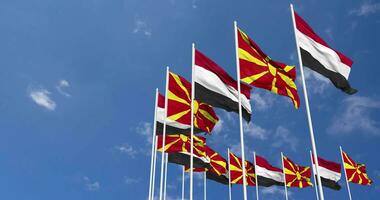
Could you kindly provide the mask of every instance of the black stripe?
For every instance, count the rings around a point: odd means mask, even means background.
[[[333,83],[335,87],[343,91],[348,94],[354,94],[358,91],[357,90],[351,87],[347,79],[341,74],[329,70],[324,66],[316,59],[306,50],[300,48],[303,65],[304,65],[318,73],[328,78]]]
[[[168,160],[169,163],[172,163],[186,166],[190,166],[190,155],[185,154],[181,153],[169,153]],[[193,164],[193,168],[208,168],[210,167],[210,163],[206,163],[204,162],[200,159],[196,157],[194,157]]]
[[[327,179],[323,177],[321,177],[322,186],[335,190],[340,190],[341,188],[341,187],[338,182],[332,181],[334,180]],[[314,177],[317,178],[317,176]],[[318,186],[318,181],[317,184]]]
[[[198,83],[195,83],[195,99],[215,107],[221,108],[229,112],[234,112],[238,113],[239,111],[238,107],[239,109],[238,103],[225,96],[211,90]],[[242,106],[242,114],[244,119],[248,122],[251,120],[251,114],[248,113],[246,109]]]
[[[182,129],[175,127],[166,125],[166,135],[175,135],[182,134],[190,136],[191,130],[190,128],[186,129]],[[162,135],[163,133],[163,124],[157,121],[156,128],[156,135]],[[197,128],[194,128],[194,133],[199,133],[204,132]]]
[[[284,186],[284,183],[276,181],[276,180],[261,176],[257,176],[258,181],[258,185],[260,186],[267,187],[274,186],[272,185]]]
[[[206,175],[207,179],[209,179],[217,182],[223,184],[228,185],[228,181],[229,181],[227,177],[224,175],[220,175],[220,176],[216,174],[211,172],[207,172]]]

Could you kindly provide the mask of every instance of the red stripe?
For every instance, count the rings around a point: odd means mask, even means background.
[[[281,172],[283,171],[279,168],[273,166],[269,164],[269,162],[262,157],[257,155],[256,156],[256,165],[264,168],[270,171],[279,172],[283,173]]]
[[[317,35],[311,27],[295,12],[294,11],[295,16],[296,26],[298,30],[312,39],[316,42],[326,47],[331,49],[337,53],[342,63],[343,63],[350,67],[352,66],[353,62],[352,60],[341,53],[330,47],[321,37]]]
[[[222,82],[238,90],[237,85],[237,81],[232,78],[223,68],[218,65],[213,61],[202,53],[199,50],[195,49],[195,65],[196,65],[210,71],[215,74],[220,78]],[[251,88],[247,85],[241,84],[241,93],[245,95],[249,100],[250,98],[250,92]]]
[[[159,93],[158,98],[158,103],[157,101],[158,107],[163,108],[165,108],[165,96]]]
[[[337,163],[323,159],[320,157],[318,157],[318,164],[319,166],[335,172],[337,173],[341,173],[341,165],[338,163]],[[314,164],[314,160],[313,158],[313,162]]]

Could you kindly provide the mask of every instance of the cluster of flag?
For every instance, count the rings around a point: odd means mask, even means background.
[[[162,152],[162,161],[165,152],[167,156],[167,162],[183,165],[184,171],[195,172],[203,172],[207,178],[226,185],[239,184],[246,186],[261,186],[265,187],[278,186],[291,187],[303,188],[312,186],[319,182],[311,183],[312,173],[321,180],[321,185],[335,190],[340,190],[339,180],[341,179],[341,164],[329,161],[317,156],[315,147],[311,156],[311,167],[298,165],[286,156],[281,155],[282,167],[276,167],[270,164],[264,157],[254,154],[253,163],[245,159],[243,147],[241,158],[228,150],[228,156],[227,160],[206,144],[206,138],[194,134],[203,133],[211,134],[219,119],[213,108],[220,108],[230,112],[237,112],[241,118],[250,123],[252,116],[252,110],[250,102],[251,87],[262,88],[276,94],[288,97],[295,108],[299,108],[301,104],[296,85],[296,67],[276,61],[263,52],[253,40],[235,24],[235,33],[237,68],[238,78],[234,79],[219,65],[193,46],[193,57],[192,82],[187,81],[184,77],[167,70],[166,96],[156,93],[155,123],[152,156],[153,160],[153,150]],[[296,41],[301,65],[303,64],[318,73],[330,79],[334,86],[348,94],[353,94],[358,91],[351,87],[348,81],[350,70],[353,62],[341,53],[333,49],[320,37],[313,30],[299,15],[292,10]],[[373,182],[367,176],[365,166],[361,164],[356,164],[345,152],[340,151],[347,183],[350,182],[362,185],[369,185]],[[149,199],[153,199],[154,193],[150,191]],[[151,191],[154,185],[151,180],[150,187]]]

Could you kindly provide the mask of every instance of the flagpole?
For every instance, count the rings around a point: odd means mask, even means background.
[[[191,82],[191,138],[190,155],[191,153],[190,160],[190,200],[193,200],[193,144],[194,126],[194,102],[193,104],[195,91],[194,82],[194,75],[195,57],[195,45],[196,44],[192,43],[192,70],[191,77],[192,75]]]
[[[165,158],[165,171],[164,186],[164,195],[163,199],[166,200],[167,194],[166,196],[167,182],[167,176],[168,160],[168,153],[166,153]]]
[[[344,171],[343,169],[345,176],[346,182],[349,198],[349,200],[352,200],[351,192],[350,190],[349,183],[347,177],[346,171],[344,163],[343,154],[342,148],[340,145],[340,151],[342,162],[343,167]]]
[[[207,180],[206,173],[207,173],[205,170],[204,175],[204,200],[208,199],[207,198],[207,191],[206,188],[207,190],[206,184],[207,182],[206,178]]]
[[[168,95],[169,77],[169,68],[167,65],[166,72],[166,77],[165,96],[165,106],[163,126],[163,133],[162,138],[163,136],[162,143],[162,149],[161,160],[161,164],[160,183],[160,189],[159,200],[163,200],[162,198],[163,188],[164,170],[164,165],[165,159],[164,161],[165,153],[165,146],[166,128],[166,122],[168,106]]]
[[[255,151],[253,152],[254,158],[254,167],[255,173],[256,187],[256,200],[259,200],[259,193],[258,189],[259,185],[257,177],[256,164],[256,153]]]
[[[297,51],[300,67],[301,74],[301,78],[303,85],[303,89],[304,93],[305,103],[307,114],[309,128],[311,141],[312,145],[313,154],[315,158],[318,158],[315,140],[314,135],[312,122],[310,110],[309,105],[307,90],[304,75],[302,60],[297,38],[296,33],[296,26],[294,13],[294,9],[292,4],[290,4],[294,31],[294,34],[296,43]],[[317,178],[319,192],[320,194],[320,200],[324,200],[324,196],[322,187],[321,180],[318,167],[319,169],[318,159],[316,159],[315,162]]]
[[[158,88],[156,88],[155,99],[154,117],[153,126],[152,141],[151,158],[150,172],[149,187],[149,195],[148,199],[151,199],[152,193],[152,187],[153,187],[152,183],[153,175],[153,171],[155,148],[155,143],[156,127],[156,119],[158,95]]]
[[[230,152],[228,147],[228,174],[229,188],[229,200],[232,200],[231,187],[231,178],[230,163]]]
[[[151,200],[155,199],[154,198],[155,188],[155,184],[156,168],[157,152],[157,146],[158,136],[155,136],[155,151],[154,156],[153,171],[152,186]],[[155,127],[152,129],[156,130],[156,121],[155,123]]]
[[[185,166],[183,166],[182,169],[182,200],[184,200],[184,189],[185,191],[184,186],[185,182],[184,184],[185,180]]]
[[[288,200],[287,188],[286,177],[285,172],[284,161],[284,157],[282,151],[281,153],[281,159],[282,163],[283,175],[284,182],[285,194],[285,199]]]
[[[246,190],[247,182],[246,178],[245,159],[244,141],[243,126],[241,100],[241,92],[240,73],[240,67],[238,49],[238,42],[237,23],[238,22],[234,21],[235,41],[236,62],[237,76],[238,93],[239,97],[238,99],[239,105],[239,116],[240,134],[241,150],[242,162],[243,182],[243,190],[244,200],[247,200],[247,188]]]
[[[315,171],[313,161],[312,151],[310,149],[310,155],[311,163],[313,174],[313,178],[315,186],[314,186],[316,194],[317,200],[319,200],[318,190],[317,188],[317,184],[315,176],[316,176],[315,173]]]

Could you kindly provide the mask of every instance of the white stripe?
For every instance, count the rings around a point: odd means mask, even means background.
[[[296,34],[298,41],[298,43],[300,47],[308,52],[326,68],[331,71],[341,74],[348,80],[349,75],[351,68],[342,62],[341,61],[339,55],[333,50],[315,41],[311,38],[301,32],[297,30],[296,29]]]
[[[283,174],[282,172],[272,171],[257,165],[255,171],[256,169],[257,176],[260,176],[268,178],[276,181],[279,182],[283,183],[284,181]]]
[[[212,91],[222,95],[225,96],[238,104],[238,91],[234,88],[224,83],[217,75],[210,71],[202,67],[195,65],[195,71],[194,69],[195,77],[194,75],[195,82],[199,84]],[[245,95],[241,95],[242,105],[248,113],[252,113],[250,102]]]
[[[203,163],[208,163],[209,164],[210,163],[210,159],[206,157],[201,156],[203,157],[201,157],[195,154],[193,154],[193,157],[196,158],[200,159]],[[190,156],[191,155],[190,152],[179,152],[180,154],[184,154]]]
[[[341,173],[338,173],[334,171],[328,169],[321,166],[319,166],[319,170],[320,176],[326,179],[333,180],[331,181],[337,182],[339,181],[341,177]],[[315,170],[315,165],[313,164],[314,172]]]
[[[176,121],[174,121],[170,119],[167,118],[166,121],[166,125],[169,126],[175,127],[181,129],[189,129],[190,127],[190,125],[183,124]],[[165,113],[165,109],[160,107],[157,107],[157,121],[163,124],[164,120]]]

